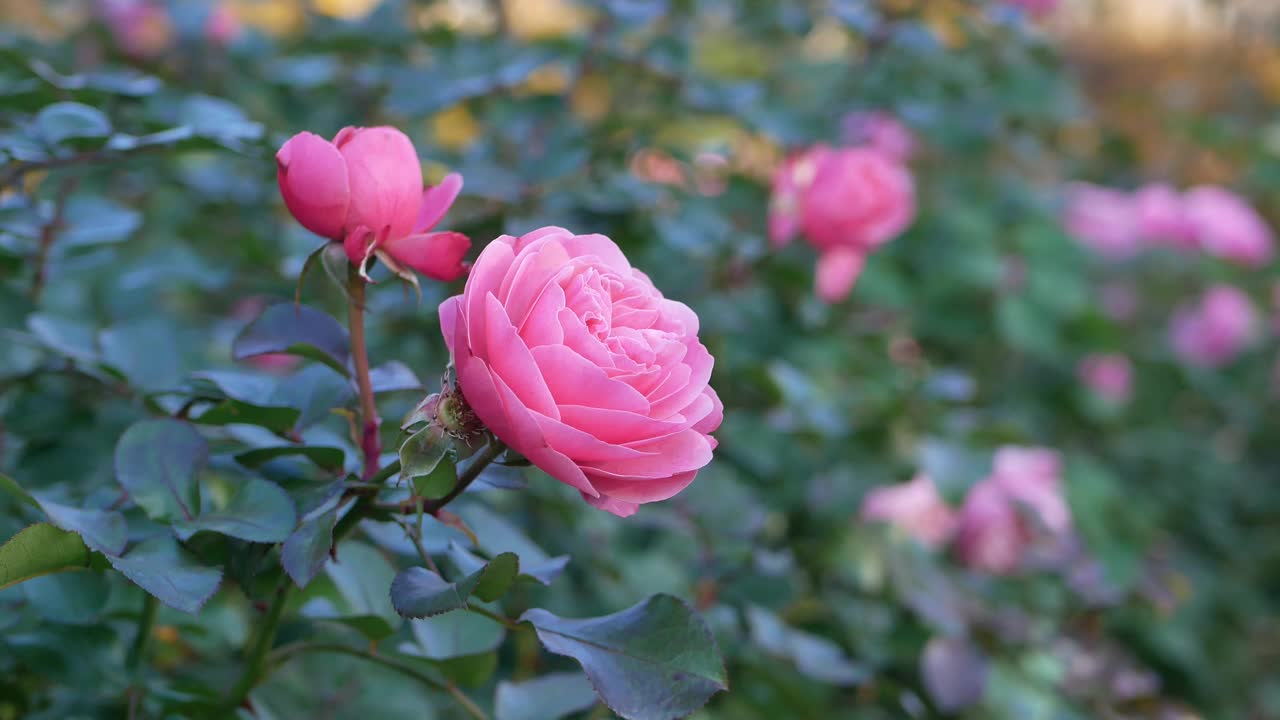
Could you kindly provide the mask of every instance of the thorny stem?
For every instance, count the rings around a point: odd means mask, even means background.
[[[372,389],[364,323],[366,281],[360,276],[356,267],[352,265],[349,269],[348,289],[349,293],[349,322],[353,359],[360,400],[361,424],[361,435],[360,442],[363,454],[363,466],[362,479],[368,480],[378,474],[379,455],[381,451],[378,432],[380,422]]]
[[[149,593],[145,595],[142,609],[138,622],[137,632],[126,659],[126,668],[131,676],[128,692],[128,719],[136,718],[142,696],[142,692],[140,680],[153,629],[158,608],[158,602],[156,597]]]

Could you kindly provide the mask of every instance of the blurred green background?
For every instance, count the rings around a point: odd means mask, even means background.
[[[538,604],[571,617],[615,612],[659,590],[691,600],[713,626],[731,684],[694,717],[709,720],[796,718],[1280,718],[1280,427],[1277,423],[1274,263],[1249,268],[1201,255],[1156,250],[1114,263],[1080,246],[1061,227],[1066,185],[1081,180],[1130,190],[1148,182],[1231,187],[1269,219],[1280,218],[1280,11],[1266,0],[1062,0],[1048,13],[997,0],[604,0],[303,0],[157,1],[157,13],[117,25],[90,2],[4,0],[0,81],[0,472],[79,507],[108,508],[120,498],[110,458],[128,424],[205,388],[192,372],[235,368],[318,395],[320,365],[256,367],[231,362],[230,341],[268,302],[292,299],[303,261],[321,242],[290,220],[278,196],[272,154],[288,136],[306,129],[329,137],[344,125],[396,125],[416,142],[429,183],[458,170],[467,183],[445,226],[471,235],[475,252],[495,236],[554,225],[611,236],[665,293],[697,310],[726,410],[715,460],[686,492],[623,520],[586,507],[571,490],[529,470],[525,489],[470,493],[458,512],[538,559],[571,556],[553,585],[522,584],[505,602],[509,617]],[[0,718],[199,717],[204,699],[231,681],[258,604],[280,574],[272,545],[198,535],[191,550],[226,574],[220,591],[194,616],[161,607],[142,709],[126,707],[136,671],[125,664],[143,593],[116,572],[63,573],[0,591]],[[786,154],[818,142],[838,144],[849,112],[888,111],[915,133],[918,216],[909,231],[872,255],[850,299],[830,306],[812,296],[813,251],[801,243],[774,253],[764,237],[771,175]],[[858,514],[866,492],[926,472],[957,509],[1004,444],[1059,450],[1080,561],[991,576]],[[397,672],[356,657],[308,655],[284,663],[253,696],[258,717],[465,718],[457,704]],[[367,644],[339,619],[381,614],[397,633],[383,647],[413,642],[413,633],[385,604],[381,588],[416,556],[392,524],[362,526],[307,591],[297,593],[280,642],[311,636]],[[398,418],[434,387],[447,359],[434,308],[462,286],[424,281],[421,300],[388,280],[370,292],[373,364],[401,361],[415,378],[382,398],[384,418]],[[575,666],[541,654],[527,627],[498,645],[480,631],[454,628],[464,646],[437,663],[498,719],[561,717],[533,703],[525,716],[496,700],[515,683]],[[1171,351],[1167,329],[1174,310],[1223,282],[1245,290],[1261,317],[1256,340],[1221,368],[1189,367]],[[1077,375],[1084,356],[1119,352],[1132,361],[1132,398],[1105,403]],[[305,511],[322,469],[285,457],[260,469]],[[216,433],[206,492],[242,472],[226,455],[264,441],[232,425]],[[316,404],[305,439],[355,455],[344,420]],[[340,314],[342,293],[318,270],[300,285],[304,303]],[[20,503],[0,495],[0,538],[29,523]],[[588,699],[563,717],[609,717]]]

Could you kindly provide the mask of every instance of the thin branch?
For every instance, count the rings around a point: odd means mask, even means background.
[[[242,705],[255,686],[269,674],[267,662],[268,655],[275,640],[276,633],[292,585],[289,579],[285,578],[277,591],[259,628],[251,648],[245,660],[241,675],[227,698],[227,708],[232,710]]]
[[[54,201],[54,206],[53,214],[49,222],[41,229],[38,248],[33,263],[35,267],[35,272],[30,293],[32,303],[38,303],[47,281],[48,263],[48,258],[54,243],[63,225],[66,202],[78,182],[78,178],[67,178],[62,184]]]
[[[424,503],[423,508],[425,512],[434,515],[464,492],[468,486],[478,478],[485,468],[507,449],[505,445],[495,437],[491,437],[485,449],[481,451],[460,475],[454,487],[442,498]]]
[[[359,390],[361,414],[361,432],[360,443],[363,453],[363,466],[362,479],[368,480],[378,474],[379,455],[381,451],[378,431],[380,422],[370,378],[370,366],[368,356],[364,320],[366,281],[360,276],[357,268],[353,264],[349,269],[348,282],[349,300],[349,324],[354,368]]]

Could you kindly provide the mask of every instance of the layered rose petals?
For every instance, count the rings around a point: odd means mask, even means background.
[[[496,436],[553,477],[579,490],[591,504],[623,517],[633,514],[639,504],[666,499],[682,490],[710,460],[716,441],[708,435],[720,425],[723,407],[708,383],[714,360],[697,338],[697,316],[685,305],[665,299],[644,274],[634,269],[612,241],[601,235],[578,235],[553,226],[516,238],[505,235],[491,243],[476,262],[462,295],[451,298],[439,307],[443,332],[453,354],[461,390],[477,415]]]

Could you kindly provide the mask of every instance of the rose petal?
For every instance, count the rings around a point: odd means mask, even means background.
[[[457,173],[449,173],[437,186],[426,188],[423,193],[418,214],[412,229],[412,233],[424,233],[435,227],[451,207],[463,187],[463,177]]]
[[[605,496],[597,497],[588,496],[584,492],[583,496],[586,501],[593,506],[611,513],[620,517],[629,517],[635,514],[638,509],[638,504],[634,503],[626,502]]]
[[[492,294],[486,298],[486,315],[488,362],[495,375],[506,383],[527,409],[558,419],[559,412],[538,364],[508,319],[503,308]]]
[[[466,273],[466,269],[462,261],[471,245],[471,241],[466,235],[456,232],[436,232],[411,235],[386,242],[384,246],[394,259],[433,279],[443,282],[447,282],[457,279]]]
[[[605,442],[587,433],[541,414],[535,412],[532,416],[549,446],[577,463],[612,461],[640,457],[651,453],[623,445]]]
[[[668,478],[636,480],[618,480],[592,474],[591,479],[604,496],[617,500],[641,503],[655,502],[668,499],[686,488],[696,478],[697,470],[674,474]]]
[[[649,404],[646,399],[628,385],[609,378],[601,368],[564,346],[547,345],[534,347],[530,351],[551,393],[557,404],[581,405],[625,411],[640,414],[648,414]]]

